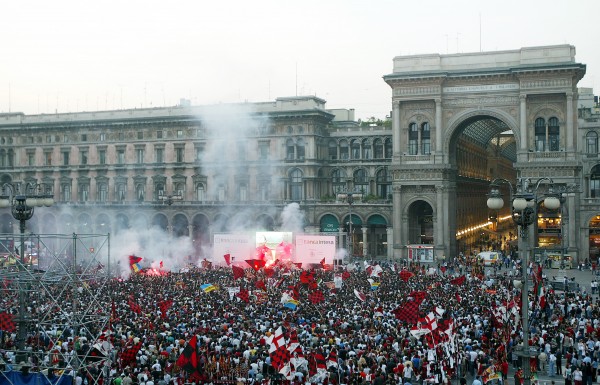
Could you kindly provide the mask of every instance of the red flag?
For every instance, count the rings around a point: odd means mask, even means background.
[[[159,268],[162,269],[164,266],[162,259],[159,264]]]
[[[454,279],[450,280],[450,283],[456,285],[461,285],[465,283],[466,279],[465,275],[458,277]]]
[[[415,300],[411,301],[408,301],[394,310],[393,312],[396,318],[401,321],[416,323],[418,319],[418,313],[420,302]]]
[[[167,312],[171,307],[173,304],[173,300],[165,300],[159,302],[158,305],[161,312],[161,318],[166,318]]]
[[[271,277],[273,276],[275,272],[274,269],[270,268],[266,268],[265,267],[264,272],[267,277]]]
[[[351,275],[350,272],[346,271],[345,270],[342,274],[342,279],[345,280],[349,278],[350,278]]]
[[[239,298],[246,303],[249,303],[249,294],[248,290],[244,289],[240,289],[240,291],[235,295]]]
[[[245,274],[244,273],[244,269],[238,266],[233,265],[232,268],[234,279],[235,280],[239,278],[243,278]]]
[[[208,269],[212,269],[212,262],[207,260],[206,257],[201,263],[202,268]]]
[[[405,282],[408,282],[409,279],[414,276],[414,273],[411,272],[406,270],[402,270],[399,274],[400,278]]]
[[[324,258],[320,261],[320,265],[324,268],[325,268],[325,258]]]
[[[296,265],[298,269],[301,269],[302,267],[302,263],[294,263],[294,265]]]
[[[190,373],[196,372],[198,368],[197,345],[197,338],[195,334],[184,348],[182,353],[179,357],[176,362],[177,366]]]
[[[320,303],[324,301],[324,297],[323,293],[319,290],[316,290],[309,294],[308,298],[311,303],[316,304]]]
[[[354,289],[354,293],[358,299],[359,299],[364,302],[365,300],[366,302],[366,295],[356,289]]]
[[[231,264],[231,258],[230,254],[225,254],[224,257],[225,261],[228,266]]]
[[[12,314],[6,312],[2,312],[1,314],[0,312],[0,330],[2,330],[11,333],[16,331],[16,326],[13,320],[13,318]]]
[[[134,255],[130,255],[129,258],[129,264],[132,265],[133,265],[142,261],[142,258]]]
[[[133,295],[131,295],[128,300],[128,305],[129,303],[130,308],[133,312],[137,314],[141,314],[142,312],[140,305],[135,302]]]
[[[255,283],[256,288],[261,289],[265,291],[266,291],[266,286],[264,281],[260,280],[256,281],[256,285]]]
[[[257,271],[261,268],[264,267],[266,262],[264,260],[258,259],[252,259],[250,260],[245,260],[245,262],[249,264],[255,271]]]
[[[315,273],[313,272],[315,271],[308,271],[306,270],[301,273],[299,278],[301,283],[308,283],[314,280]]]
[[[141,341],[136,344],[126,349],[122,352],[120,357],[121,359],[121,365],[124,367],[128,365],[129,363],[134,362],[136,361],[136,357],[142,346],[142,342]]]

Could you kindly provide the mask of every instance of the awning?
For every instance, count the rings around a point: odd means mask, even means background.
[[[323,232],[336,232],[336,234],[339,230],[339,222],[337,218],[333,215],[329,214],[326,214],[321,218],[320,223],[320,231]]]
[[[376,214],[371,216],[370,216],[367,221],[367,224],[370,225],[387,225],[387,221],[386,220],[383,216]]]
[[[362,225],[362,219],[358,216],[356,214],[352,214],[352,224],[355,225]],[[349,220],[349,216],[346,216],[343,221],[343,223],[347,223]]]

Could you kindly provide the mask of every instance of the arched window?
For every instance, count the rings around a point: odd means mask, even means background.
[[[586,138],[586,152],[589,154],[597,154],[598,152],[598,135],[595,131],[591,131],[587,133]]]
[[[349,158],[349,152],[348,141],[344,139],[343,138],[340,142],[340,159],[344,160],[348,160]]]
[[[337,153],[337,144],[335,140],[329,140],[328,145],[328,156],[329,160],[336,160],[338,156]]]
[[[384,152],[383,143],[381,139],[380,138],[376,138],[374,141],[373,148],[374,146],[374,158],[377,159],[383,159],[384,157]]]
[[[559,120],[555,117],[551,117],[548,121],[548,143],[550,151],[560,151],[560,137]]]
[[[429,155],[431,151],[430,129],[430,126],[428,122],[426,122],[421,125],[421,154],[425,155]]]
[[[391,199],[391,175],[388,171],[387,167],[385,167],[378,171],[376,177],[377,191],[377,195],[382,199]]]
[[[60,187],[61,201],[66,202],[70,202],[71,200],[71,185],[70,181],[65,183],[61,183]]]
[[[352,140],[351,143],[351,159],[360,159],[360,141],[358,140]]]
[[[418,153],[418,138],[419,136],[418,127],[416,123],[411,123],[409,126],[408,138],[409,154],[410,155],[417,155]]]
[[[290,197],[292,201],[301,201],[303,198],[303,175],[301,169],[295,169],[290,172]]]
[[[372,159],[372,143],[370,139],[364,139],[362,143],[362,150],[363,154],[362,155],[362,159],[368,160]]]
[[[204,184],[200,183],[199,182],[196,186],[196,200],[201,202],[205,200],[205,188]]]
[[[600,198],[600,165],[597,165],[592,168],[590,175],[590,197],[593,198]]]
[[[338,193],[346,190],[346,174],[344,170],[340,169],[335,169],[332,173],[332,184],[334,196]]]
[[[286,160],[293,160],[295,156],[295,147],[294,142],[292,139],[288,139],[286,142]]]
[[[369,195],[370,191],[368,177],[366,170],[361,168],[355,171],[353,181],[355,190],[359,191],[360,192],[364,195]]]
[[[299,160],[303,161],[305,158],[305,143],[303,138],[299,138],[297,141],[296,148],[296,159]]]
[[[174,194],[182,197],[180,198],[183,199],[184,199],[185,195],[185,184],[180,182],[179,182],[174,185]]]
[[[545,151],[546,143],[546,133],[545,120],[542,118],[537,118],[535,121],[535,151],[540,152]]]
[[[392,142],[391,138],[387,138],[389,139],[386,139],[384,144],[385,158],[391,159],[393,155],[393,149]]]

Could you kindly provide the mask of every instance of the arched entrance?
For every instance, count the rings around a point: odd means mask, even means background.
[[[168,221],[167,217],[163,214],[161,213],[157,213],[152,219],[152,227],[157,227],[161,229],[166,232],[167,232],[168,226]]]
[[[408,211],[408,243],[412,245],[433,245],[434,238],[433,223],[433,210],[430,204],[425,201],[419,200],[410,204]]]
[[[115,222],[115,234],[118,235],[121,231],[126,230],[130,228],[129,223],[129,219],[127,215],[120,213],[116,215]]]
[[[189,224],[188,220],[186,216],[182,214],[176,214],[173,219],[173,236],[176,237],[189,236],[189,231],[188,226]]]
[[[327,233],[333,233],[337,234],[339,231],[339,222],[336,216],[335,216],[331,214],[326,214],[321,217],[319,224],[320,222],[320,232]]]
[[[591,262],[596,262],[598,265],[598,259],[600,256],[600,213],[597,215],[593,216],[589,222],[589,255],[588,257]]]
[[[368,253],[370,256],[377,257],[387,256],[387,247],[388,243],[387,234],[387,228],[388,222],[382,215],[374,214],[367,219],[367,227]]]
[[[344,226],[344,230],[346,234],[350,234],[350,243],[346,245],[348,251],[352,256],[356,256],[360,257],[364,256],[363,249],[363,238],[362,227],[363,221],[357,214],[351,213],[352,222],[352,226],[350,226],[350,215],[346,215],[343,220]]]
[[[210,247],[210,236],[209,221],[207,217],[202,214],[198,214],[193,217],[192,224],[192,239],[195,251],[195,255],[201,257],[208,256],[204,252],[204,248]]]

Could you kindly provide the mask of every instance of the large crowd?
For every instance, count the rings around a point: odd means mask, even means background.
[[[89,290],[81,290],[79,301],[86,301],[85,295],[99,298],[104,308],[98,312],[109,315],[103,324],[80,322],[79,326],[56,323],[53,328],[29,332],[25,345],[28,351],[24,365],[31,371],[42,371],[55,375],[73,374],[75,384],[157,385],[241,383],[348,384],[447,384],[454,379],[467,379],[474,382],[513,381],[508,375],[511,365],[515,373],[514,382],[522,380],[518,351],[523,342],[520,321],[520,289],[514,285],[519,267],[508,260],[506,266],[486,272],[477,260],[456,258],[438,266],[410,263],[373,262],[323,268],[304,269],[288,264],[254,270],[246,265],[242,276],[235,275],[231,266],[192,268],[184,272],[166,272],[159,274],[132,273],[130,277],[87,283]],[[530,345],[537,348],[537,356],[530,361],[533,372],[564,378],[566,385],[593,384],[600,360],[600,320],[598,306],[590,292],[555,292],[548,286],[543,290],[530,292]],[[13,331],[1,331],[0,347],[4,371],[20,365],[15,349],[17,334]],[[48,308],[39,296],[29,307],[33,317],[66,310]],[[9,313],[18,314],[17,302],[6,295],[0,302]],[[538,273],[537,266],[530,266],[532,277]],[[280,355],[282,346],[290,353]],[[418,300],[416,308],[408,306]]]

